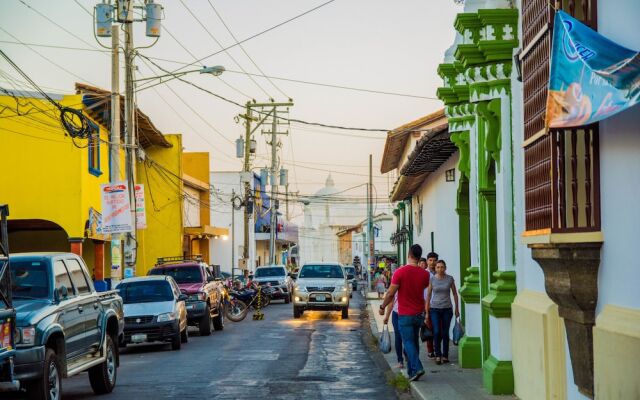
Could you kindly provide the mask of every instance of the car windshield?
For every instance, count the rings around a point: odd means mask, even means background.
[[[345,272],[348,274],[355,275],[355,268],[353,267],[345,267]]]
[[[141,303],[155,302],[172,301],[174,298],[169,282],[165,281],[142,281],[138,282],[121,283],[117,288],[124,304]]]
[[[203,281],[202,274],[201,276],[200,268],[196,266],[182,266],[180,267],[169,267],[155,268],[150,271],[148,275],[165,275],[172,276],[178,284],[189,283],[198,283]]]
[[[299,278],[344,278],[343,269],[338,265],[306,265],[300,270]]]
[[[10,266],[12,285],[12,296],[17,299],[23,298],[32,299],[44,299],[49,298],[49,287],[48,266],[46,262],[42,261],[31,261],[27,260],[21,261],[15,261],[11,260]]]
[[[284,268],[279,267],[275,267],[273,268],[260,268],[256,269],[255,273],[255,277],[257,278],[270,277],[281,277],[286,275]]]

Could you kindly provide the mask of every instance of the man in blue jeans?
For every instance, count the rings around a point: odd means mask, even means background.
[[[408,254],[408,264],[396,270],[392,278],[390,286],[380,307],[380,315],[384,315],[385,307],[392,302],[397,291],[398,311],[398,324],[403,346],[407,356],[407,373],[411,381],[418,380],[425,372],[419,357],[419,330],[423,322],[425,306],[424,295],[424,289],[428,287],[430,274],[417,265],[423,252],[421,246],[415,244],[410,247]]]

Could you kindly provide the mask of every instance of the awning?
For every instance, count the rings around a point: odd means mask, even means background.
[[[426,132],[420,140],[416,143],[416,147],[409,155],[407,161],[400,170],[401,175],[395,184],[390,197],[390,201],[401,201],[413,195],[422,184],[429,174],[435,171],[448,160],[451,155],[457,150],[456,146],[450,140],[450,134],[448,130],[448,124],[446,123],[433,128]]]
[[[80,83],[75,83],[76,93],[83,96],[83,104],[87,107],[86,112],[96,121],[105,127],[109,127],[111,122],[111,101],[110,94],[112,92],[89,85]],[[153,145],[168,148],[173,146],[165,138],[161,132],[155,127],[148,116],[138,109],[136,109],[136,119],[138,135],[138,140],[143,149]],[[122,140],[124,140],[125,127],[124,122],[124,105],[125,101],[124,96],[120,95],[121,135]]]
[[[218,227],[206,225],[205,226],[193,227],[184,227],[184,235],[195,236],[209,237],[222,236],[229,236],[229,229],[227,228]]]

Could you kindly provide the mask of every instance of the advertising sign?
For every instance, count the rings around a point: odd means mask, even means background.
[[[122,277],[122,261],[121,244],[120,240],[113,239],[111,242],[111,277],[118,279]]]
[[[103,212],[102,227],[103,234],[126,233],[132,231],[132,220],[130,211],[131,207],[128,190],[127,181],[123,181],[101,185],[102,208]]]
[[[146,229],[147,225],[146,220],[145,201],[144,192],[144,184],[135,184],[135,192],[136,214],[136,229]]]
[[[550,128],[583,126],[600,121],[631,107],[640,101],[640,53],[618,45],[562,11],[557,11],[555,18],[552,45],[550,75],[546,114],[546,125]]]

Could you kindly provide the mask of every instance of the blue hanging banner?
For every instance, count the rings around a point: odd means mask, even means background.
[[[640,53],[618,45],[562,11],[558,11],[555,16],[551,55],[550,75],[546,114],[546,124],[548,128],[583,126],[600,121],[631,107],[640,101]]]

